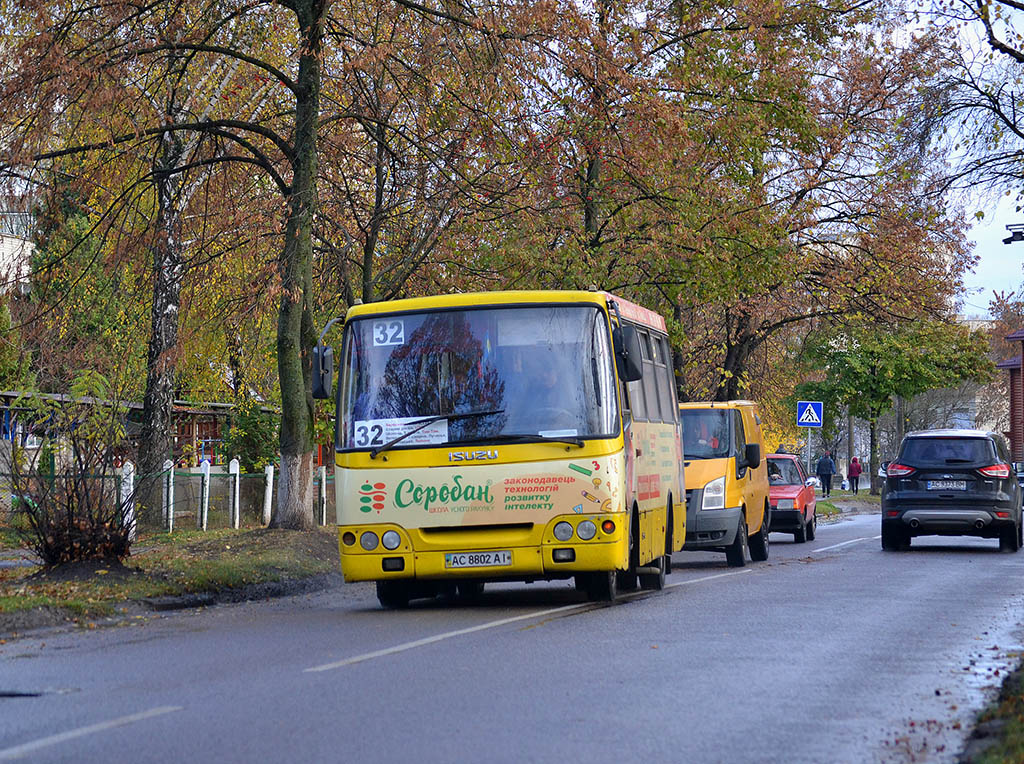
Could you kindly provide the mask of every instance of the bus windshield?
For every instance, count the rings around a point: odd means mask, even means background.
[[[339,398],[338,449],[376,449],[401,437],[398,447],[462,443],[493,443],[563,438],[611,437],[620,431],[608,325],[604,313],[594,305],[558,305],[552,306],[453,309],[358,318],[347,325]]]

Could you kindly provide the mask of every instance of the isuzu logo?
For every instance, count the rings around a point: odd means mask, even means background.
[[[462,451],[449,452],[449,462],[458,462],[484,460],[493,460],[498,458],[498,453],[496,449],[490,450]]]

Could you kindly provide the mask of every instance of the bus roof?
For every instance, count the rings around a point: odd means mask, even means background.
[[[607,292],[583,290],[511,290],[489,292],[457,293],[370,303],[351,306],[346,315],[347,319],[376,314],[471,306],[535,303],[581,303],[604,304],[608,301],[614,301],[624,319],[666,332],[665,319],[653,311]]]

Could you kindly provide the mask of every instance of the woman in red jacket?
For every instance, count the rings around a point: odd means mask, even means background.
[[[849,464],[848,474],[850,482],[850,487],[854,494],[858,494],[858,485],[859,477],[862,473],[862,466],[859,462],[857,457],[853,457],[850,466]]]

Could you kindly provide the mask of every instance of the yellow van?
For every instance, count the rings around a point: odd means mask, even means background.
[[[680,404],[683,438],[687,508],[686,538],[683,550],[725,552],[729,566],[743,567],[749,558],[755,561],[765,561],[769,554],[769,483],[757,405],[750,401],[738,400],[725,402],[695,402]]]

